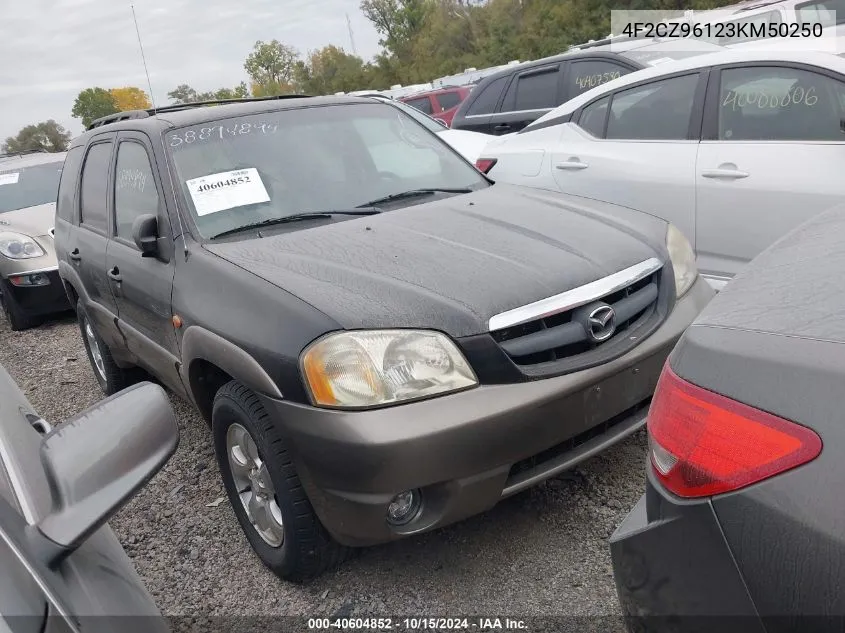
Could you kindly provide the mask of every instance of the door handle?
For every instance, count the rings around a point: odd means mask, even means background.
[[[107,274],[109,278],[113,281],[117,282],[121,282],[122,280],[119,269],[116,266],[109,270]]]
[[[745,178],[749,176],[749,173],[733,168],[718,168],[701,171],[701,176],[705,178],[733,180]]]
[[[577,157],[572,157],[566,161],[556,164],[555,167],[560,170],[580,170],[588,168],[588,164],[580,161]]]
[[[511,126],[508,124],[501,124],[494,126],[493,130],[498,131],[506,131],[511,129]]]
[[[75,250],[69,252],[68,255],[71,260],[77,262],[81,261],[81,256],[80,252],[78,248],[73,249]]]

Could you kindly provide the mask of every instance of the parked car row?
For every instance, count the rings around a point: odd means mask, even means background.
[[[457,522],[571,468],[649,423],[649,491],[611,541],[620,598],[629,615],[785,615],[845,613],[824,591],[792,592],[776,561],[761,562],[760,533],[783,548],[787,561],[814,561],[831,591],[841,579],[836,560],[821,560],[843,541],[828,498],[805,492],[838,472],[821,446],[835,446],[838,432],[819,390],[836,380],[833,280],[840,253],[841,215],[827,213],[787,238],[785,232],[843,199],[832,174],[843,128],[845,61],[827,54],[697,53],[663,43],[644,43],[618,53],[587,50],[512,68],[483,80],[459,108],[470,112],[492,87],[490,115],[524,128],[495,140],[462,129],[448,129],[410,104],[375,96],[262,98],[201,108],[188,104],[104,116],[71,143],[58,180],[54,235],[59,282],[75,311],[89,362],[105,395],[154,392],[133,386],[146,374],[193,404],[210,425],[220,472],[233,509],[257,557],[281,578],[302,582],[338,565],[352,548],[388,542]],[[18,231],[8,252],[34,252],[42,238]],[[831,181],[801,189],[796,160]],[[784,301],[784,281],[802,285],[797,301]],[[164,424],[158,449],[146,472],[166,459]],[[780,242],[747,271],[741,267],[781,237]],[[781,543],[774,527],[807,536]],[[715,300],[713,287],[740,273]],[[690,551],[690,535],[700,538],[701,551]],[[716,582],[715,599],[699,595]]]
[[[845,190],[837,166],[845,156],[845,60],[829,53],[732,51],[690,57],[626,75],[571,100],[543,116],[517,134],[492,140],[485,148],[480,163],[494,180],[583,196],[653,213],[677,226],[693,243],[701,273],[719,289],[749,261],[796,225],[842,200]]]

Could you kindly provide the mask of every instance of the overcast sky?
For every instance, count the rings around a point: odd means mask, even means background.
[[[70,115],[75,96],[84,88],[97,86],[107,88],[136,85],[148,92],[129,0],[0,0],[2,31],[0,38],[0,141],[17,133],[24,125],[54,118],[77,136],[82,132],[81,122]],[[135,8],[156,104],[168,103],[167,92],[184,82],[201,91],[236,85],[248,79],[242,65],[256,40],[278,39],[303,53],[332,43],[351,51],[346,15],[351,19],[357,51],[366,61],[378,52],[378,35],[359,9],[360,0],[134,0]]]

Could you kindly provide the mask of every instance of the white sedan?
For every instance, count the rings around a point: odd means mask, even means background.
[[[632,73],[586,92],[545,115],[517,134],[491,139],[476,164],[495,180],[556,190],[635,208],[658,216],[678,226],[695,246],[699,268],[717,289],[741,269],[742,265],[810,216],[845,200],[845,179],[840,175],[845,159],[845,59],[829,53],[797,51],[749,51],[737,49],[675,61]]]

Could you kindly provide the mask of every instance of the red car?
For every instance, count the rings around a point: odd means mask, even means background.
[[[439,89],[415,94],[400,98],[400,100],[451,127],[452,120],[460,105],[471,92],[473,86],[462,86]]]

